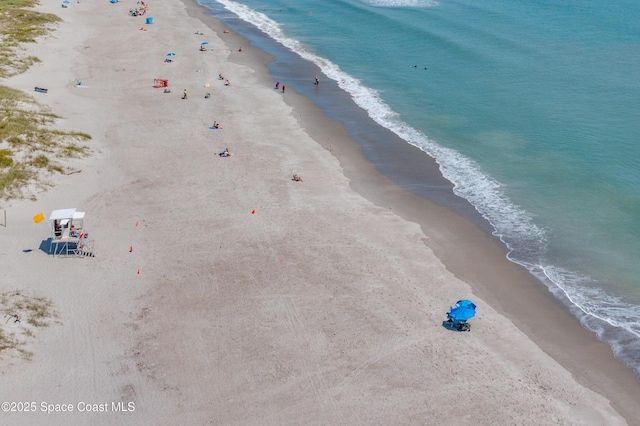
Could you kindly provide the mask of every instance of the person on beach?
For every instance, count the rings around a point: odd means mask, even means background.
[[[275,87],[276,91],[279,87],[280,83],[279,80],[277,83],[276,81]]]
[[[282,88],[282,93],[285,93],[285,86],[283,83]]]
[[[230,150],[229,152],[228,148],[224,148],[226,149],[218,155],[221,157],[230,157],[231,155]]]
[[[187,96],[187,89],[184,89],[183,92],[183,98],[181,99],[185,99],[189,98]]]
[[[84,238],[85,235],[82,229],[78,229],[74,226],[76,225],[72,225],[70,229],[70,236],[74,238]]]
[[[220,129],[222,128],[220,124],[216,121],[215,120],[212,126],[212,127],[216,129]]]
[[[315,77],[315,85],[319,85],[319,78],[317,74]]]
[[[225,79],[224,85],[226,86],[230,86],[231,84],[229,80],[227,79]]]

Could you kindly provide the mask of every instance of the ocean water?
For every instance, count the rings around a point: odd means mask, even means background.
[[[611,345],[617,357],[640,373],[640,60],[640,2],[628,0],[606,2],[591,0],[474,1],[392,0],[198,0],[217,16],[256,45],[281,58],[286,67],[303,67],[310,62],[321,69],[321,82],[335,82],[371,119],[434,158],[456,194],[470,202],[509,249],[509,259],[528,268],[581,319],[582,324]],[[299,80],[286,84],[304,93]]]

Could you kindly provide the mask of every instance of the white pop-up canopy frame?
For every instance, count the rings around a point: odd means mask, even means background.
[[[87,239],[87,234],[84,228],[84,222],[85,212],[79,212],[74,208],[52,210],[49,220],[51,229],[51,246],[53,250],[53,254],[74,255],[83,256],[81,255],[93,256],[93,250],[87,251],[88,246],[92,246],[91,242]]]
[[[52,239],[70,238],[69,231],[72,225],[77,229],[82,229],[84,220],[85,212],[79,212],[74,208],[69,208],[67,209],[53,210],[49,218],[49,220],[52,232]]]

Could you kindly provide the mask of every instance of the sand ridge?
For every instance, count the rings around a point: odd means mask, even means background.
[[[42,331],[30,346],[34,360],[4,359],[2,400],[69,403],[77,407],[73,413],[6,413],[11,420],[31,424],[354,424],[438,424],[457,418],[461,424],[626,424],[605,398],[582,386],[514,326],[471,292],[471,287],[449,273],[424,242],[429,239],[418,226],[354,193],[335,156],[301,127],[294,111],[281,97],[295,95],[274,90],[262,64],[264,55],[245,45],[239,53],[235,35],[212,30],[188,14],[182,2],[158,0],[149,4],[154,25],[126,13],[133,3],[79,2],[60,12],[55,4],[39,6],[65,19],[57,31],[32,49],[44,62],[7,83],[28,92],[35,85],[49,88],[49,94],[37,98],[64,117],[59,126],[92,134],[93,158],[75,161],[83,173],[55,178],[56,187],[33,201],[12,202],[8,209],[10,223],[2,232],[3,290],[23,289],[52,298],[60,312],[62,324]],[[74,206],[87,212],[87,225],[96,242],[96,259],[54,259],[36,248],[47,235],[46,226],[32,225],[33,213]],[[471,333],[452,333],[440,325],[451,302],[469,296],[480,306]],[[78,403],[109,404],[134,402],[135,412],[78,412]],[[152,88],[153,78],[168,78],[171,94]],[[234,155],[224,159],[217,154],[227,147]],[[202,41],[210,42],[206,53],[197,49]],[[177,53],[171,63],[164,62],[168,51]],[[230,87],[217,78],[219,72],[231,81]],[[208,129],[215,119],[224,129]],[[295,172],[305,181],[291,180]],[[78,78],[87,88],[75,87]]]

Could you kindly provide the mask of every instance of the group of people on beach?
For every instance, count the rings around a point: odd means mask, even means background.
[[[218,78],[218,80],[223,80],[225,86],[230,86],[231,84],[229,80],[225,78],[222,74],[219,73]]]
[[[218,80],[224,81],[224,86],[230,86],[231,84],[229,80],[223,74],[219,73],[218,76]],[[282,93],[285,93],[286,86],[277,81],[275,85],[275,89],[277,90],[281,89]],[[227,147],[225,150],[219,153],[219,157],[230,157],[231,153]],[[215,119],[210,129],[222,129],[222,126]],[[294,174],[292,180],[302,182],[303,180],[298,174]],[[183,95],[182,99],[188,99],[187,89],[185,88],[183,91]],[[319,85],[319,78],[316,74],[315,79],[315,86]],[[200,49],[202,51],[206,51],[204,44],[201,44]],[[202,35],[202,33],[196,30],[195,34]],[[209,98],[210,94],[208,92],[205,98]],[[240,53],[243,48],[239,48]],[[208,82],[206,86],[208,88]]]
[[[286,86],[278,81],[275,84],[275,89],[278,90],[281,86],[282,93],[285,93],[285,90]],[[319,77],[320,76],[316,75],[314,85],[319,86],[320,80],[319,82]]]
[[[148,9],[148,6],[143,2],[145,1],[140,1],[137,3],[138,7],[129,10],[129,14],[132,16],[141,16],[145,14]]]

